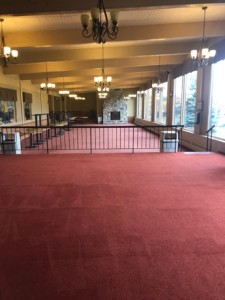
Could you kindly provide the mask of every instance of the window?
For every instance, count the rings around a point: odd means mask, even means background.
[[[184,104],[184,127],[189,130],[192,131],[194,131],[195,118],[196,104],[196,100],[197,80],[197,71],[194,71],[194,72],[186,74],[185,77],[185,85]]]
[[[149,121],[151,121],[152,117],[151,119],[152,111],[152,90],[151,88],[147,90],[146,90],[145,94],[144,98],[145,96],[145,119]]]
[[[15,122],[15,102],[13,101],[6,101],[0,100],[0,124],[5,124]]]
[[[139,94],[138,92],[137,97],[137,116],[138,118],[142,118],[142,94]]]
[[[17,99],[16,90],[7,89],[3,88],[0,88],[0,124],[5,124],[12,123],[16,121],[16,107],[15,102]]]
[[[184,124],[184,126],[187,130],[194,131],[195,118],[196,104],[197,79],[197,71],[196,71],[189,73],[184,76],[179,77],[174,80],[174,95],[173,102],[174,100],[173,111],[173,124],[177,125]]]
[[[159,122],[160,116],[160,104],[161,94],[161,90],[159,89],[154,91],[155,95],[155,122]]]
[[[175,125],[179,125],[183,122],[181,122],[182,118],[182,83],[183,77],[181,76],[175,79],[174,80],[174,98],[173,107],[173,124]]]
[[[23,93],[23,98],[24,108],[24,112],[25,120],[31,120],[32,118],[32,109],[31,111],[32,105],[32,94],[24,92]]]
[[[24,110],[25,120],[30,120],[32,119],[31,115],[32,117],[31,110],[31,103],[27,102],[24,102]]]
[[[210,106],[209,123],[209,127],[215,125],[214,129],[213,130],[213,135],[216,137],[220,138],[225,139],[225,88],[224,79],[223,75],[225,66],[225,60],[222,60],[212,65],[212,80]]]
[[[158,122],[165,124],[166,124],[167,110],[167,95],[168,83],[166,82],[162,84],[161,83],[161,88],[155,90],[155,121]]]
[[[161,122],[164,124],[166,124],[167,112],[167,97],[168,87],[168,83],[166,82],[161,85],[163,89],[162,94],[162,117]]]

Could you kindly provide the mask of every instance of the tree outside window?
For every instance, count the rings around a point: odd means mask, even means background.
[[[167,110],[167,93],[168,83],[166,82],[162,84],[161,84],[160,88],[155,90],[155,121],[164,124],[166,124]]]
[[[174,81],[174,91],[173,122],[174,125],[179,125],[183,124],[185,128],[190,131],[194,131],[195,118],[196,110],[196,103],[197,81],[197,71],[189,73],[184,76],[177,77]]]
[[[225,60],[222,60],[212,65],[212,79],[210,108],[209,123],[209,127],[215,125],[214,129],[213,130],[213,136],[220,138],[225,139],[225,88],[224,79],[223,75],[225,66]]]
[[[184,109],[184,127],[189,130],[192,131],[194,131],[195,118],[196,108],[196,102],[197,82],[197,71],[195,71],[186,75],[185,76],[185,90]]]
[[[175,125],[179,125],[181,124],[182,116],[182,83],[183,77],[181,76],[175,79],[174,80],[174,95],[173,102],[174,100],[173,111],[173,124]]]
[[[152,109],[152,88],[151,88],[147,90],[146,89],[145,98],[145,118],[146,120],[151,121]]]

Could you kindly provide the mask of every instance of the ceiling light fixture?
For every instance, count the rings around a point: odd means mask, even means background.
[[[110,85],[111,87],[112,78],[111,76],[107,76],[105,75],[104,64],[104,48],[102,43],[102,75],[100,76],[94,77],[95,86],[97,87],[97,91],[100,92],[108,92],[109,90]]]
[[[216,54],[216,50],[212,49],[206,48],[205,43],[207,39],[205,36],[205,32],[206,14],[207,7],[202,7],[203,12],[204,11],[203,30],[203,35],[201,40],[202,42],[202,48],[198,50],[191,50],[191,53],[190,53],[192,61],[198,65],[198,68],[200,68],[208,64],[210,60],[210,59],[214,58]]]
[[[104,0],[98,0],[97,5],[97,7],[92,8],[91,11],[92,22],[91,23],[92,27],[90,32],[88,28],[88,27],[90,23],[90,16],[87,14],[82,14],[81,17],[81,21],[83,29],[82,32],[83,37],[88,38],[92,36],[94,41],[97,43],[105,43],[106,41],[105,37],[108,36],[109,39],[114,40],[116,39],[118,31],[118,24],[119,12],[117,11],[110,11],[112,27],[110,31],[109,24],[109,22],[105,7],[103,1]]]
[[[46,80],[45,84],[44,82],[40,84],[40,89],[46,91],[48,94],[49,92],[50,91],[54,89],[56,85],[53,83],[48,82],[48,76],[47,61],[46,64]]]
[[[65,90],[64,85],[64,76],[63,79],[63,89],[58,91],[59,94],[62,95],[68,95],[71,93],[67,90]]]
[[[152,84],[152,88],[155,89],[155,90],[158,94],[160,91],[161,88],[162,90],[162,86],[160,78],[160,57],[159,55],[159,59],[158,72],[158,78],[157,82],[156,82]]]
[[[85,100],[86,98],[85,97],[81,97],[76,94],[70,94],[69,96],[70,98],[74,98],[76,100]]]
[[[142,88],[142,90],[137,92],[137,94],[145,94],[146,93]]]
[[[104,93],[100,93],[99,91],[98,96],[100,99],[105,99],[107,97],[107,93],[106,92]]]
[[[6,46],[5,37],[3,31],[3,27],[2,22],[3,24],[4,19],[0,18],[1,26],[1,46],[0,53],[1,63],[2,67],[7,67],[9,63],[15,64],[18,62],[17,59],[18,55],[18,51],[17,50],[13,50],[9,47]]]
[[[132,101],[132,98],[136,98],[138,96],[135,94],[128,94],[128,96],[125,96],[124,99],[127,100],[131,99]]]

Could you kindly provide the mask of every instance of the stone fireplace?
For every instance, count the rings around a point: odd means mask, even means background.
[[[124,98],[123,100],[123,95],[121,91],[116,90],[112,90],[104,101],[103,106],[103,124],[124,124],[128,123],[127,102]]]

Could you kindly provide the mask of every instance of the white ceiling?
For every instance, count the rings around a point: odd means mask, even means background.
[[[45,79],[46,61],[48,66],[48,76],[51,82],[55,82],[57,87],[61,88],[63,80],[66,87],[77,92],[94,91],[93,76],[100,75],[101,71],[101,45],[94,43],[91,38],[87,39],[82,38],[80,18],[81,13],[88,12],[86,8],[81,10],[79,5],[75,11],[74,4],[70,12],[69,1],[65,1],[67,11],[55,11],[49,12],[50,8],[35,6],[22,7],[17,4],[12,5],[13,11],[9,11],[7,3],[3,1],[3,16],[4,20],[3,27],[7,45],[19,50],[19,64],[10,66],[4,69],[4,74],[18,74],[21,80],[30,80],[37,85]],[[105,57],[105,72],[113,77],[112,88],[124,88],[137,87],[153,78],[158,77],[158,63],[160,55],[161,70],[166,71],[172,69],[175,65],[183,63],[187,58],[191,49],[200,45],[203,27],[203,18],[202,3],[193,5],[184,0],[185,5],[163,5],[168,1],[161,0],[159,6],[146,6],[144,0],[140,0],[140,7],[135,3],[132,8],[132,1],[125,0],[120,10],[119,31],[117,41],[107,41],[104,47]],[[206,35],[210,44],[225,38],[225,4],[221,3],[207,4],[206,21]],[[24,0],[24,5],[28,3]],[[30,13],[35,9],[35,13]]]

